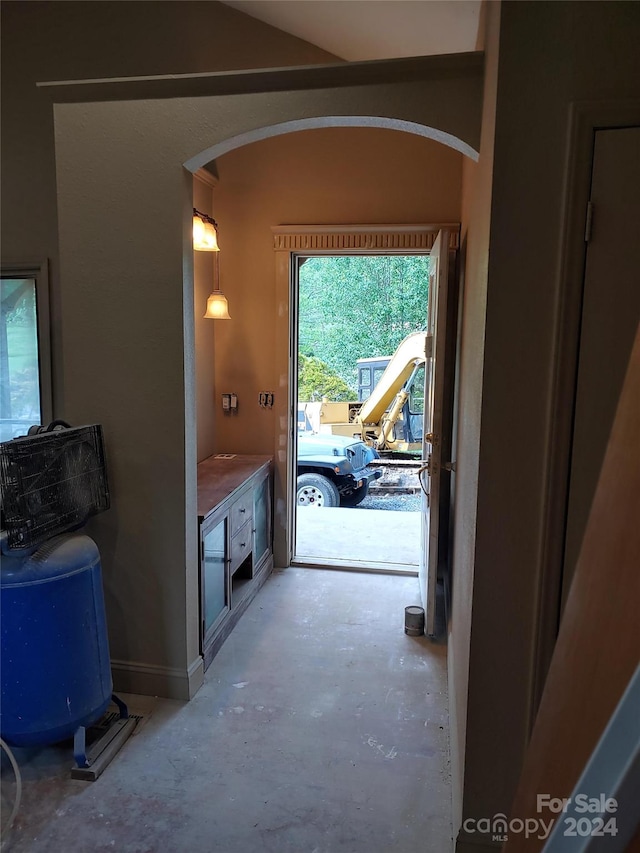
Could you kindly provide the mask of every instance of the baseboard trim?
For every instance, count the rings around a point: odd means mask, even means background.
[[[203,683],[204,677],[203,658],[199,655],[186,670],[133,661],[112,660],[111,665],[114,687],[115,691],[190,701]]]

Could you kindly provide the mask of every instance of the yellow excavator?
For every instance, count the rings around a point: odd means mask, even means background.
[[[419,451],[421,447],[422,411],[411,411],[410,402],[415,398],[423,405],[424,380],[417,377],[425,366],[427,337],[426,332],[416,332],[409,335],[401,342],[376,385],[365,400],[353,402],[331,402],[325,399],[320,405],[319,432],[358,437],[379,451],[404,452]]]

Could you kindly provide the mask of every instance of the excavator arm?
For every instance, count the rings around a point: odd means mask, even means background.
[[[402,392],[407,382],[413,374],[416,364],[425,362],[426,332],[416,332],[409,335],[401,342],[371,394],[362,404],[357,417],[357,422],[364,426],[368,424],[378,424],[382,421],[386,411],[400,392]],[[397,420],[407,395],[401,402],[397,400],[399,407],[394,405],[393,410],[398,409],[395,420]]]

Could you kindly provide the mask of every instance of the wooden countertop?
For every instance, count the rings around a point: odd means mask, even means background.
[[[197,502],[198,520],[201,521],[253,475],[265,466],[270,466],[273,457],[258,455],[230,454],[230,458],[222,458],[225,454],[215,454],[199,463],[197,467]]]

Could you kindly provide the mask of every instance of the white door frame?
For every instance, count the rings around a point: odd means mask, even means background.
[[[553,362],[555,366],[550,409],[544,516],[545,533],[542,556],[542,570],[539,578],[537,620],[534,655],[534,680],[531,693],[530,720],[533,725],[555,644],[561,614],[562,578],[575,388],[577,376],[583,281],[586,250],[585,235],[587,204],[589,200],[595,136],[597,130],[640,126],[640,100],[576,102],[571,105],[569,124],[567,159],[568,166],[563,193],[562,220],[559,267],[560,289],[555,321]]]
[[[451,232],[450,248],[459,248],[459,223],[439,223],[435,224],[357,226],[297,225],[272,227],[275,257],[276,331],[276,375],[278,379],[278,392],[275,397],[276,432],[274,454],[274,564],[279,567],[288,567],[291,563],[294,547],[294,432],[297,422],[297,401],[292,398],[296,387],[294,372],[297,365],[297,355],[294,351],[297,295],[294,291],[295,256],[333,256],[343,254],[383,255],[402,254],[428,254],[439,231],[445,229]]]

